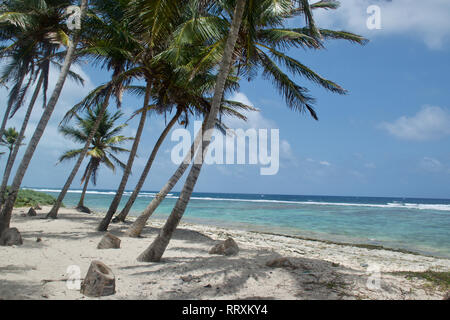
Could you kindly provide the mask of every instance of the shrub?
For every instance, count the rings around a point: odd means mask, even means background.
[[[27,189],[20,189],[14,206],[17,207],[32,207],[38,205],[52,205],[55,203],[56,199],[52,196],[45,193]]]

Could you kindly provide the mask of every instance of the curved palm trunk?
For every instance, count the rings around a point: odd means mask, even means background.
[[[94,137],[105,113],[109,103],[109,99],[113,90],[111,86],[108,91],[97,118],[92,129],[91,130],[82,151],[79,156],[76,163],[71,172],[63,187],[63,188],[59,194],[57,199],[55,203],[52,207],[46,218],[51,218],[56,219],[63,200],[80,167],[82,162],[84,159]]]
[[[150,155],[146,164],[139,180],[134,190],[122,211],[113,220],[113,222],[125,221],[126,218],[140,191],[146,179],[153,162],[163,141],[164,141],[167,135],[181,114],[181,109],[178,109],[175,115],[170,121],[158,139]]]
[[[131,172],[131,170],[140,140],[141,136],[144,126],[146,118],[147,110],[146,108],[150,99],[150,94],[151,84],[147,81],[146,91],[144,99],[144,109],[141,114],[139,125],[137,131],[124,172],[121,182],[114,198],[111,203],[109,208],[105,216],[100,223],[97,229],[99,231],[106,231],[112,218],[118,207],[127,183],[128,178]]]
[[[12,105],[8,103],[5,112],[0,129],[0,133],[3,133],[5,129],[7,121],[8,118],[12,107]]]
[[[126,232],[127,235],[131,237],[139,237],[142,231],[145,226],[147,221],[154,212],[183,175],[186,170],[191,162],[199,145],[202,136],[202,132],[199,132],[196,137],[195,140],[191,146],[190,151],[185,157],[175,172],[156,196],[152,200],[142,213],[133,223]],[[206,122],[206,118],[203,123],[202,130]]]
[[[84,184],[84,185],[80,199],[78,203],[77,208],[85,207],[84,206],[84,202],[85,194],[87,190],[87,187],[89,183],[89,180],[91,176],[93,169],[93,168],[91,165],[88,170],[88,172],[85,178],[86,180]]]
[[[237,0],[234,12],[233,19],[226,45],[222,62],[221,62],[211,108],[206,121],[205,131],[201,148],[197,154],[188,176],[178,199],[169,217],[158,235],[153,242],[138,258],[139,261],[154,262],[159,262],[170,240],[184,213],[200,173],[203,161],[203,156],[206,152],[211,139],[212,132],[220,106],[224,90],[226,79],[229,73],[232,61],[232,56],[240,27],[245,6],[247,0]]]
[[[9,227],[13,207],[17,197],[18,192],[24,176],[38,144],[42,136],[57,103],[61,92],[72,62],[76,47],[80,38],[81,32],[78,30],[70,43],[66,53],[63,65],[51,97],[43,113],[32,137],[30,141],[20,164],[17,170],[7,198],[3,207],[0,213],[0,235],[3,231],[3,230]],[[87,6],[87,0],[81,0],[81,17],[83,17]]]
[[[29,104],[27,111],[23,120],[21,129],[17,140],[15,144],[12,152],[8,158],[7,164],[5,168],[0,191],[0,203],[4,203],[4,198],[7,185],[16,157],[19,149],[24,138],[24,135],[33,109],[43,82],[45,74],[42,71],[40,76],[32,97]]]
[[[8,101],[7,106],[0,128],[0,136],[4,134],[3,133],[6,127],[7,121],[10,115],[13,103],[13,100],[9,100],[11,101]],[[21,86],[26,75],[24,72],[19,79],[18,83],[19,91],[20,91]],[[19,94],[21,93],[16,93]]]

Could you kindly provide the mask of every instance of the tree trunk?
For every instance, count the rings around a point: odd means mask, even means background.
[[[12,152],[8,158],[7,164],[5,168],[0,191],[0,203],[3,203],[7,185],[16,157],[19,149],[24,138],[24,135],[33,109],[43,82],[45,74],[41,70],[41,73],[37,84],[32,97],[29,104],[27,111],[23,120],[22,126],[17,140],[15,144]]]
[[[146,179],[153,162],[163,141],[164,141],[167,135],[181,114],[182,109],[178,109],[174,116],[163,131],[156,143],[150,155],[146,164],[139,180],[134,190],[122,211],[113,220],[113,222],[125,221],[126,218],[140,191]]]
[[[77,45],[81,34],[80,30],[77,30],[73,39],[70,43],[57,81],[51,97],[43,113],[32,137],[30,141],[20,164],[16,172],[16,174],[10,189],[8,197],[0,213],[0,234],[5,229],[9,227],[12,211],[21,183],[38,144],[49,121],[58,100],[71,65],[75,51]],[[87,6],[87,0],[81,0],[81,17],[83,17]]]
[[[12,106],[14,104],[14,100],[9,100],[7,104],[7,108],[6,108],[5,112],[0,128],[0,138],[3,138],[3,133],[6,127],[7,121],[9,117],[11,112]],[[23,74],[22,74],[18,82],[19,91],[16,93],[20,95],[20,89],[22,85],[24,79],[26,75],[25,73]]]
[[[205,119],[202,126],[202,131],[198,132],[194,142],[192,143],[190,151],[185,157],[175,172],[164,186],[160,191],[153,199],[143,212],[133,223],[126,232],[127,235],[131,237],[139,237],[149,218],[172,189],[183,175],[186,170],[191,162],[199,145],[202,134],[203,128],[206,123],[206,119]]]
[[[55,203],[52,207],[46,218],[51,218],[56,219],[63,200],[81,165],[82,161],[83,161],[100,124],[108,106],[110,97],[112,92],[112,86],[108,90],[108,91],[97,118],[91,131],[87,139],[84,147],[78,158],[76,163],[71,172],[63,188],[59,194],[57,199]]]
[[[115,294],[115,276],[110,268],[100,261],[96,260],[92,261],[87,273],[82,283],[80,292],[85,295],[91,297],[98,297],[111,295]]]
[[[7,121],[8,118],[12,107],[12,105],[8,103],[5,112],[0,129],[0,133],[2,136],[5,129]]]
[[[202,145],[196,156],[188,176],[178,199],[169,217],[156,238],[153,242],[138,258],[139,261],[152,262],[159,262],[170,240],[184,213],[200,173],[203,161],[203,157],[207,150],[211,139],[212,133],[223,95],[226,79],[229,73],[232,61],[232,56],[240,27],[245,6],[247,0],[237,0],[234,12],[233,19],[226,45],[225,47],[223,59],[221,63],[215,89],[211,108],[206,121],[205,132]]]
[[[84,202],[85,194],[87,190],[87,187],[89,183],[89,180],[91,176],[93,168],[91,165],[86,176],[85,177],[85,181],[81,196],[80,197],[79,204],[78,202],[77,208],[85,207],[84,206]]]
[[[116,211],[120,203],[121,198],[125,189],[128,178],[131,172],[131,170],[140,140],[141,136],[144,126],[146,118],[147,112],[146,108],[150,99],[150,92],[151,86],[150,82],[147,82],[146,91],[144,99],[144,108],[142,112],[139,124],[135,138],[132,147],[124,172],[121,182],[114,198],[105,216],[100,223],[97,229],[99,231],[106,231],[111,221],[112,217]]]

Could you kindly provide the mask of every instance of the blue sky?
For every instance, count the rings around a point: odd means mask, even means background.
[[[240,90],[232,97],[252,104],[261,111],[249,116],[249,124],[239,124],[246,128],[278,128],[280,132],[280,171],[274,176],[260,176],[259,166],[243,165],[205,165],[195,191],[216,192],[336,195],[420,197],[450,198],[450,82],[447,77],[450,72],[450,2],[446,0],[421,1],[403,0],[382,1],[370,0],[343,0],[341,8],[335,11],[318,12],[316,16],[319,26],[346,30],[365,35],[371,42],[363,47],[340,41],[327,42],[327,50],[311,52],[299,49],[289,53],[322,75],[338,83],[350,92],[344,96],[330,93],[301,78],[296,78],[298,83],[309,88],[313,96],[317,98],[316,109],[320,121],[314,121],[305,114],[300,114],[288,109],[281,97],[268,81],[258,78],[251,82],[242,80]],[[60,188],[74,163],[55,164],[59,155],[65,150],[76,145],[62,137],[57,131],[58,124],[66,110],[95,86],[108,79],[108,73],[85,66],[78,66],[74,68],[84,75],[86,82],[84,88],[72,82],[67,83],[52,119],[24,178],[23,186],[48,187]],[[164,126],[164,120],[153,116],[148,119],[128,189],[133,188],[157,137]],[[144,187],[145,190],[159,190],[176,167],[170,160],[170,150],[175,144],[169,137],[163,145]],[[368,30],[366,26],[367,7],[373,3],[381,7],[381,30]],[[114,174],[103,168],[96,188],[114,189],[118,184],[121,176],[119,171]],[[128,116],[141,101],[133,98],[126,98],[123,110]],[[42,109],[36,107],[27,136],[31,136]],[[124,132],[132,136],[138,121],[132,120]],[[9,123],[18,129],[23,111]],[[80,179],[78,175],[71,187],[80,188]],[[2,88],[1,100],[5,101],[6,93]],[[175,189],[180,191],[180,182]],[[239,126],[234,120],[231,125]]]

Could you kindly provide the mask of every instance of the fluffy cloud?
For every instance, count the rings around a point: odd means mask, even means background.
[[[425,170],[427,171],[434,172],[438,172],[442,171],[444,167],[442,163],[438,160],[430,157],[424,157],[420,162],[420,167]]]
[[[261,111],[250,111],[248,112],[241,112],[249,119],[245,122],[242,120],[235,118],[229,118],[224,121],[230,128],[239,128],[246,129],[251,128],[258,129],[262,129],[279,128],[272,120],[268,119],[263,116]],[[229,99],[240,102],[247,105],[255,107],[254,105],[243,92],[236,92]]]
[[[419,167],[423,170],[427,172],[434,173],[446,173],[450,174],[450,166],[449,166],[437,159],[430,157],[423,157],[419,162]]]
[[[341,28],[373,38],[378,35],[408,35],[422,40],[429,48],[436,49],[441,48],[443,44],[450,39],[450,1],[446,0],[430,0],[426,1],[410,0],[343,0],[339,9],[327,11],[323,10],[316,10],[316,20],[321,27],[330,27]],[[369,30],[366,23],[369,16],[366,9],[372,5],[376,5],[380,7],[381,11],[381,30]]]
[[[380,128],[385,130],[392,135],[398,138],[406,140],[423,141],[437,139],[450,134],[450,114],[448,110],[435,106],[425,106],[415,115],[411,117],[403,116],[393,122],[384,122],[379,125]]]

